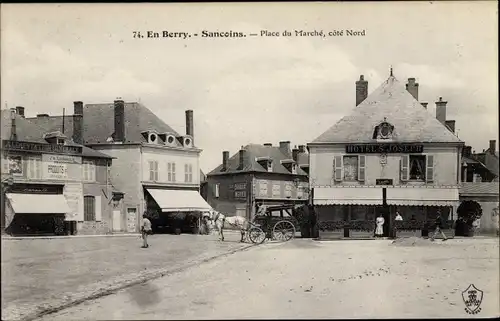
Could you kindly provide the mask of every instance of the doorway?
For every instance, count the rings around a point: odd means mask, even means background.
[[[113,230],[114,232],[118,232],[122,230],[121,210],[113,210]]]

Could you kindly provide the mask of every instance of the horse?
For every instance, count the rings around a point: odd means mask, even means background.
[[[240,216],[226,216],[220,212],[214,211],[209,211],[208,214],[205,214],[204,217],[208,218],[213,224],[217,230],[219,235],[219,240],[224,241],[223,229],[228,226],[236,228],[240,230],[241,234],[241,238],[240,242],[244,242],[247,231],[251,224],[247,218]]]

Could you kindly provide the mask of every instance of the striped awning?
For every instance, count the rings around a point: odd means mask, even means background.
[[[63,194],[32,194],[10,193],[5,194],[9,200],[11,206],[15,213],[24,214],[61,214],[72,213]]]
[[[376,187],[316,187],[314,190],[314,204],[317,205],[383,205],[383,197],[382,188]]]
[[[212,210],[212,208],[202,197],[198,191],[194,190],[168,190],[148,188],[147,190],[154,199],[163,212],[182,212],[201,211],[205,211]]]
[[[391,205],[410,206],[455,206],[459,201],[459,192],[458,188],[387,188],[387,204]]]

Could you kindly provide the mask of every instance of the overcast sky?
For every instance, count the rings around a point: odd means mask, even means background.
[[[320,135],[355,106],[355,81],[364,73],[372,93],[389,75],[389,67],[393,65],[395,77],[402,81],[414,76],[420,84],[420,101],[429,101],[429,113],[435,114],[435,101],[441,96],[448,101],[448,119],[455,119],[459,137],[478,151],[487,148],[490,139],[498,139],[498,20],[497,1],[484,2],[404,3],[328,3],[176,4],[67,4],[63,5],[37,4],[1,5],[1,87],[2,107],[24,106],[29,117],[38,113],[61,114],[63,107],[72,114],[72,101],[79,100],[88,103],[112,102],[118,96],[127,101],[140,101],[180,133],[185,133],[185,110],[194,109],[196,144],[203,149],[200,168],[207,173],[221,162],[223,149],[235,154],[242,145],[290,140],[293,145],[305,144]],[[300,29],[329,31],[350,29],[366,31],[366,35],[359,37],[277,37],[158,39],[133,39],[133,32],[162,31],[200,33],[204,30],[255,33],[265,30],[281,33]]]

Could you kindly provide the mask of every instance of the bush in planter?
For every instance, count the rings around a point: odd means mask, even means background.
[[[476,220],[481,218],[482,214],[482,209],[478,202],[472,201],[463,201],[459,206],[457,210],[458,217],[458,221],[462,222],[459,224],[457,221],[457,226],[460,225],[461,231],[455,231],[458,236],[458,232],[465,236],[474,236],[473,222]]]

